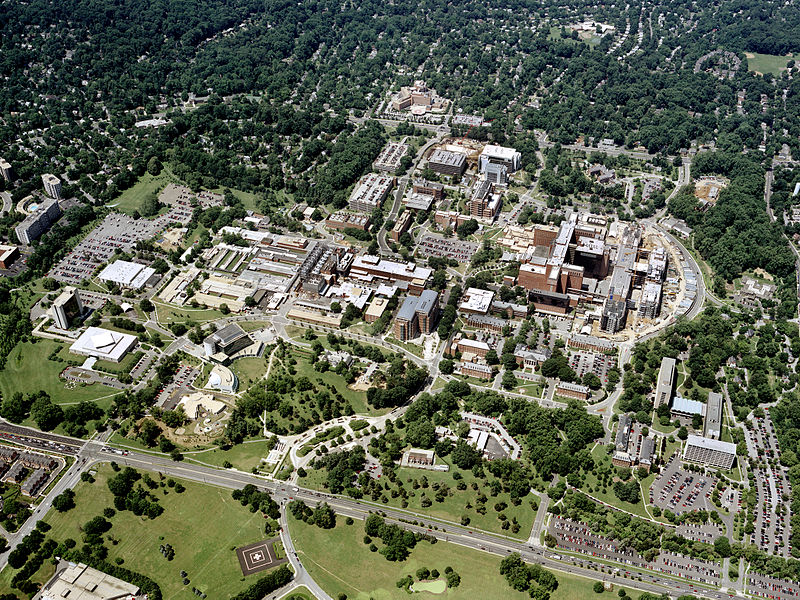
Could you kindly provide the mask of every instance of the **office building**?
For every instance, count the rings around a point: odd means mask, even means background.
[[[2,176],[5,181],[11,181],[12,177],[12,165],[4,159],[0,158],[0,176]]]
[[[205,356],[217,362],[224,364],[232,357],[239,352],[253,345],[253,341],[248,334],[236,323],[232,323],[213,333],[204,339],[203,344]]]
[[[489,311],[495,294],[492,290],[486,290],[475,288],[468,288],[462,295],[458,309],[460,313],[487,315]]]
[[[50,308],[49,313],[56,327],[66,330],[70,328],[74,319],[80,317],[83,311],[83,305],[76,287],[68,286],[61,293],[53,302]]]
[[[61,183],[58,177],[52,174],[44,174],[42,178],[44,189],[47,195],[54,199],[62,199],[62,190]]]
[[[692,419],[695,415],[705,416],[706,410],[706,405],[702,402],[679,396],[675,396],[670,412],[673,419],[679,419],[683,422],[690,423]]]
[[[140,588],[134,585],[90,567],[82,563],[75,563],[60,561],[56,569],[56,573],[41,589],[38,596],[38,600],[127,600],[139,597]]]
[[[499,195],[492,194],[492,183],[488,180],[482,180],[476,184],[471,197],[468,203],[468,209],[471,216],[481,219],[492,221],[498,216],[502,208],[502,200]]]
[[[482,363],[464,361],[457,364],[457,371],[460,375],[472,377],[484,380],[491,380],[494,376],[491,367]]]
[[[393,241],[398,242],[402,234],[408,231],[413,221],[413,213],[407,210],[401,215],[395,223],[389,235]]]
[[[683,457],[685,461],[701,464],[710,467],[724,470],[728,470],[732,467],[736,457],[736,445],[731,443],[695,435],[689,435],[686,441]]]
[[[394,178],[388,175],[371,173],[364,176],[356,186],[349,199],[349,206],[351,210],[361,212],[372,213],[376,208],[380,208],[387,197],[394,183]]]
[[[706,408],[706,413],[704,427],[704,436],[712,439],[719,440],[721,436],[721,432],[723,419],[723,397],[721,393],[713,392],[709,392]]]
[[[30,245],[32,241],[37,239],[51,227],[62,214],[60,207],[57,200],[53,199],[45,201],[40,205],[36,211],[28,215],[15,229],[18,240],[23,244]]]
[[[131,335],[96,327],[90,327],[70,346],[70,352],[81,355],[102,360],[118,363],[137,345],[138,341],[136,336]]]
[[[504,164],[488,162],[485,167],[483,174],[486,180],[496,185],[508,185],[508,167]]]
[[[479,157],[479,171],[484,175],[487,171],[489,164],[502,165],[506,167],[508,173],[512,173],[520,169],[521,163],[521,153],[513,149],[490,144],[485,146]]]
[[[556,391],[556,395],[569,398],[572,398],[584,401],[588,400],[591,394],[591,390],[588,386],[572,383],[560,381],[557,386]]]
[[[644,283],[640,300],[638,312],[639,316],[650,319],[654,319],[660,315],[662,287],[660,283],[648,281]]]
[[[370,227],[370,216],[362,214],[350,213],[343,211],[339,211],[329,216],[326,220],[326,226],[330,229],[342,231],[349,229],[357,229],[365,232]]]
[[[433,196],[434,200],[438,201],[444,198],[444,187],[441,183],[432,182],[422,179],[420,179],[413,182],[412,190],[414,194],[417,194]]]
[[[454,176],[463,174],[466,169],[466,157],[463,153],[447,151],[440,149],[436,149],[429,157],[427,165],[432,171],[446,175]]]
[[[107,265],[98,275],[98,279],[103,282],[109,284],[114,284],[122,288],[134,290],[138,290],[145,286],[148,280],[155,275],[155,269],[146,266],[142,264],[123,260],[117,260],[112,263]]]
[[[408,151],[409,147],[407,144],[396,142],[389,142],[384,148],[373,163],[373,168],[378,171],[387,172],[393,172],[400,168],[402,159]]]
[[[630,224],[624,230],[615,260],[610,282],[609,293],[604,304],[601,319],[601,329],[610,333],[616,333],[625,327],[627,318],[628,302],[632,285],[632,277],[641,240],[641,230],[637,224]]]
[[[349,273],[352,278],[368,282],[377,281],[384,281],[390,283],[407,282],[409,292],[416,295],[421,294],[433,272],[430,268],[418,266],[414,263],[401,263],[382,259],[378,256],[364,255],[354,258]]]
[[[7,269],[19,258],[20,254],[18,249],[16,246],[6,245],[0,245],[0,269]]]
[[[655,409],[664,404],[669,405],[672,399],[674,383],[674,378],[676,367],[676,359],[669,357],[663,357],[658,376],[654,406]]]
[[[439,297],[438,293],[432,290],[424,290],[420,296],[407,296],[396,316],[393,331],[398,340],[404,341],[418,337],[432,332],[438,316],[438,307]]]

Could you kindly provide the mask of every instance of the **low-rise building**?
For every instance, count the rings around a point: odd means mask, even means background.
[[[413,213],[407,209],[397,220],[389,234],[391,239],[396,242],[398,242],[402,234],[408,231],[413,221]]]
[[[459,307],[459,311],[466,314],[485,315],[489,312],[495,293],[494,291],[470,287],[462,295]]]
[[[583,385],[560,381],[556,388],[556,394],[563,397],[572,398],[585,401],[588,400],[591,395],[591,391],[589,387]]]
[[[388,307],[389,299],[381,297],[375,297],[368,307],[364,315],[364,318],[367,323],[373,323],[382,317]]]
[[[72,563],[60,561],[56,569],[56,573],[42,588],[37,596],[37,600],[127,600],[138,597],[140,591],[139,587],[90,567],[82,563]]]
[[[436,149],[430,156],[427,164],[428,168],[435,172],[446,175],[454,176],[463,174],[466,169],[466,155],[459,152],[453,152],[441,149]]]
[[[720,439],[723,419],[723,394],[711,391],[708,396],[704,426],[704,436],[713,439]]]
[[[695,435],[689,435],[686,441],[683,456],[684,460],[723,470],[728,470],[732,467],[736,457],[736,445],[731,443]]]
[[[90,327],[70,346],[70,352],[81,355],[111,362],[118,363],[132,350],[137,346],[138,340],[136,336],[131,335],[96,327]]]
[[[8,269],[20,256],[19,250],[16,246],[8,245],[0,245],[0,269]]]
[[[341,231],[348,229],[357,229],[365,232],[370,226],[370,215],[351,213],[343,211],[338,211],[327,218],[325,223],[328,228]]]
[[[394,178],[384,174],[378,174],[370,173],[361,178],[351,195],[349,201],[349,206],[351,210],[368,213],[371,214],[376,208],[380,208],[387,197],[394,184]]]
[[[490,380],[494,377],[492,369],[488,365],[480,363],[463,361],[458,363],[457,367],[457,371],[460,375],[473,377],[484,380]]]
[[[98,279],[103,282],[109,284],[115,284],[122,288],[136,290],[141,289],[156,273],[154,269],[143,264],[122,260],[117,260],[112,263],[107,265],[98,275]]]
[[[205,356],[217,362],[224,364],[238,353],[254,344],[252,338],[236,323],[232,323],[207,336],[203,342]]]
[[[407,144],[396,142],[389,142],[382,150],[373,163],[373,168],[378,171],[389,172],[393,172],[400,168],[402,159],[408,151],[409,147]]]

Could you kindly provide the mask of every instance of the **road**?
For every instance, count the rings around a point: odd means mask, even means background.
[[[340,515],[363,519],[373,513],[379,513],[387,520],[409,530],[433,536],[441,540],[500,556],[518,551],[527,562],[535,562],[557,571],[598,579],[598,570],[604,566],[588,557],[559,556],[544,548],[533,546],[527,542],[476,530],[409,511],[301,488],[286,483],[272,481],[250,474],[230,469],[224,470],[173,461],[165,457],[136,452],[121,455],[116,454],[101,441],[86,441],[60,436],[44,435],[35,430],[15,426],[16,431],[24,430],[28,437],[51,441],[56,438],[71,449],[81,447],[75,462],[42,502],[40,506],[19,531],[9,536],[10,551],[14,549],[45,515],[55,496],[72,487],[80,480],[80,474],[100,462],[115,461],[119,464],[227,489],[239,489],[250,483],[268,491],[281,506],[281,523],[285,533],[282,537],[299,582],[307,586],[324,600],[329,598],[313,581],[295,555],[293,540],[289,539],[289,526],[284,505],[294,499],[299,499],[311,504],[325,501]],[[619,580],[619,584],[639,590],[657,593],[692,593],[701,597],[717,600],[728,598],[727,594],[642,570],[627,568],[632,578],[624,578],[609,574],[605,578]],[[0,555],[0,570],[6,566],[9,551]],[[8,428],[8,424],[0,422],[0,432]],[[414,519],[418,525],[402,522]]]
[[[0,197],[2,200],[2,214],[4,215],[11,211],[12,205],[12,195],[8,192],[0,192]]]

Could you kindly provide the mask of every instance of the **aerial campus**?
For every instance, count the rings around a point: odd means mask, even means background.
[[[631,3],[473,3],[225,2],[33,0],[0,8],[0,404],[0,600],[113,599],[391,600],[405,598],[581,600],[597,597],[649,600],[800,597],[800,324],[800,15],[790,2]]]

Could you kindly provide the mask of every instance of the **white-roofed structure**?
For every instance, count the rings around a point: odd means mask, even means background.
[[[127,600],[138,597],[140,588],[134,585],[90,567],[82,563],[69,563],[62,561],[59,565],[57,573],[46,583],[36,597],[40,600],[62,600],[67,598],[71,600]]]
[[[479,169],[481,173],[485,173],[489,164],[498,164],[505,165],[509,173],[516,171],[521,167],[521,153],[511,148],[510,148],[490,144],[485,146],[480,155],[479,162]]]
[[[111,362],[119,363],[129,351],[136,347],[138,340],[136,336],[97,327],[90,327],[70,346],[70,352],[81,355]]]
[[[113,283],[121,287],[131,289],[141,289],[146,283],[155,273],[154,269],[141,264],[123,260],[118,260],[106,266],[98,275],[98,279],[105,283]]]
[[[683,456],[684,460],[697,463],[716,468],[727,470],[732,467],[736,456],[736,445],[732,443],[695,435],[689,435],[686,442]]]
[[[474,288],[469,288],[464,292],[459,305],[459,311],[475,314],[488,314],[493,299],[495,295],[493,291]]]

